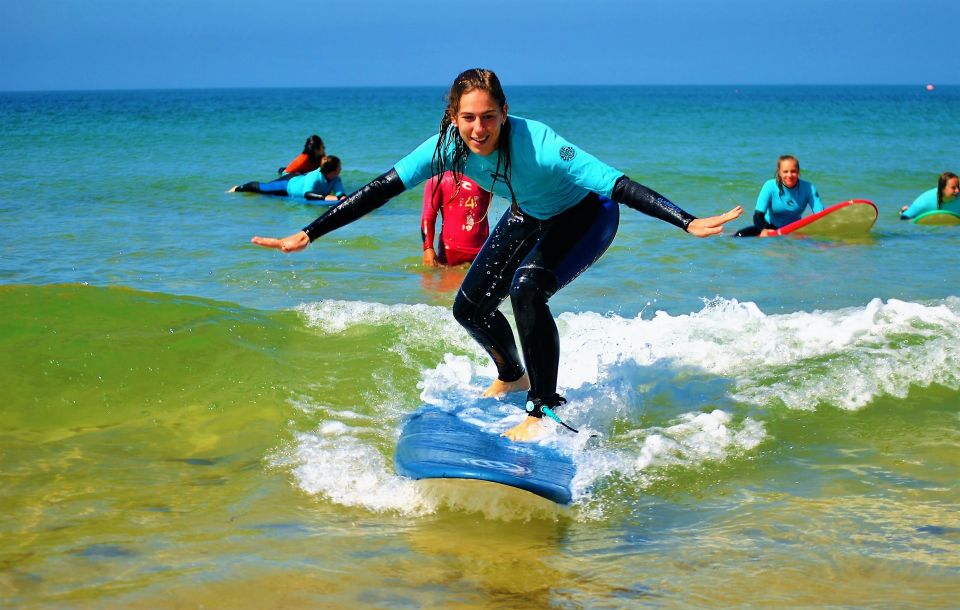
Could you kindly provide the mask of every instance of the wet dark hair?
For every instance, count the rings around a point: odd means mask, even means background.
[[[325,176],[329,173],[337,170],[341,168],[341,160],[336,156],[331,155],[329,156],[325,156],[320,166],[321,173]]]
[[[800,164],[798,159],[792,155],[781,155],[778,160],[775,171],[775,178],[779,192],[782,196],[784,187],[779,171],[781,163],[784,161],[792,161],[796,163],[798,172],[800,171]]]
[[[937,198],[937,205],[938,209],[941,208],[943,199],[943,193],[949,180],[958,178],[958,175],[948,171],[942,173],[938,179]]]
[[[455,79],[448,92],[446,109],[440,123],[439,138],[432,160],[434,175],[441,176],[446,171],[452,171],[458,188],[462,177],[466,161],[470,151],[454,124],[462,96],[476,90],[486,91],[502,111],[507,106],[506,98],[498,78],[493,71],[481,68],[464,70]],[[511,162],[510,155],[510,123],[507,119],[501,129],[497,145],[498,156],[494,184],[498,179],[505,182],[512,192],[510,185]],[[449,167],[444,158],[443,151],[452,145],[453,154]],[[436,188],[440,188],[438,179]]]
[[[319,135],[314,134],[307,138],[304,146],[303,153],[307,155],[312,160],[317,160],[324,157],[325,147],[323,140]],[[321,154],[317,154],[319,151]]]

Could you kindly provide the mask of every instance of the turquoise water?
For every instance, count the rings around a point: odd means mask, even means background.
[[[126,607],[566,607],[953,607],[960,591],[960,452],[957,227],[917,227],[897,221],[895,211],[959,164],[953,126],[960,122],[960,87],[699,87],[507,88],[511,113],[545,121],[567,138],[701,216],[752,203],[780,153],[795,154],[827,203],[862,197],[876,202],[881,215],[869,235],[854,240],[694,238],[625,208],[617,240],[599,263],[551,301],[564,349],[559,378],[571,421],[597,438],[552,432],[545,441],[570,454],[578,466],[574,506],[562,510],[520,492],[465,482],[414,483],[393,474],[392,455],[404,416],[422,404],[471,404],[495,371],[453,319],[449,310],[462,270],[423,270],[418,239],[420,188],[293,256],[250,246],[252,234],[287,236],[323,211],[286,199],[224,193],[234,183],[271,177],[316,132],[343,161],[348,190],[377,175],[435,130],[444,104],[441,89],[359,89],[0,93],[0,383],[0,605],[25,608]],[[519,397],[477,402],[504,428],[519,417]]]

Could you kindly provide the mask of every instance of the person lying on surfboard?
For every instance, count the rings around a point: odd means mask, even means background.
[[[299,197],[309,200],[316,200],[334,202],[341,200],[345,197],[344,189],[340,176],[342,166],[339,158],[331,155],[325,157],[320,167],[306,174],[288,175],[269,182],[259,182],[255,181],[232,187],[226,192],[252,192],[270,195]]]
[[[545,124],[508,114],[507,100],[495,73],[487,69],[469,69],[458,75],[452,84],[438,134],[431,137],[388,170],[297,233],[283,238],[253,237],[252,243],[286,252],[303,250],[314,240],[373,211],[402,192],[450,169],[457,178],[466,175],[481,187],[512,202],[466,274],[453,306],[453,316],[494,360],[499,376],[482,395],[498,397],[513,391],[527,391],[527,418],[503,434],[516,441],[537,438],[543,414],[556,418],[553,410],[567,401],[556,392],[560,348],[557,328],[547,300],[595,262],[605,251],[615,236],[619,220],[618,202],[669,223],[699,238],[721,233],[723,225],[743,214],[740,205],[721,215],[698,218],[562,138]],[[519,355],[508,320],[497,308],[510,295],[523,357]]]
[[[942,173],[938,180],[938,186],[919,195],[910,206],[903,206],[900,210],[900,219],[905,220],[912,219],[924,213],[942,209],[946,205],[955,203],[960,192],[960,180],[956,174],[948,171]],[[951,205],[950,210],[960,212],[960,205]]]
[[[800,220],[804,210],[809,206],[813,214],[824,210],[817,188],[812,183],[800,179],[800,167],[798,159],[791,155],[781,155],[778,160],[775,177],[765,182],[760,191],[755,208],[753,219],[754,224],[735,233],[735,237],[768,236],[781,227]]]

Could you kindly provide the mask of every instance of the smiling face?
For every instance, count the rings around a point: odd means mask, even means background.
[[[793,159],[783,159],[778,164],[778,175],[783,185],[788,188],[792,188],[795,187],[799,179],[800,172],[798,162]]]
[[[483,156],[489,155],[496,150],[499,140],[501,130],[506,120],[507,107],[505,103],[501,108],[488,91],[480,89],[475,89],[464,94],[460,97],[458,107],[451,118],[463,140],[471,152]]]
[[[942,201],[946,202],[954,200],[960,192],[960,179],[955,177],[947,180],[942,193]]]

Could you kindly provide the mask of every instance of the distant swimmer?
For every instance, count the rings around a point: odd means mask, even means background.
[[[296,157],[284,168],[280,168],[278,171],[281,175],[294,174],[305,174],[319,168],[323,160],[326,156],[325,144],[319,135],[314,134],[308,137],[306,141],[302,152]]]
[[[424,266],[455,265],[472,262],[477,256],[489,234],[489,224],[487,216],[492,195],[465,176],[456,177],[453,172],[447,171],[440,177],[431,177],[424,186],[421,232],[423,247],[423,262]],[[441,218],[440,235],[435,244],[435,228],[438,214]]]
[[[905,220],[913,219],[920,215],[934,210],[949,209],[956,212],[960,212],[960,205],[957,198],[960,191],[960,182],[957,175],[948,171],[942,173],[939,178],[937,187],[924,192],[916,198],[910,206],[903,206],[900,210],[900,219]]]
[[[282,238],[253,236],[252,243],[284,252],[301,251],[317,239],[377,209],[406,190],[448,170],[471,180],[511,202],[466,274],[453,305],[453,316],[492,358],[499,374],[483,395],[500,396],[508,392],[527,390],[526,419],[503,434],[513,440],[530,440],[539,435],[542,417],[556,418],[555,409],[567,401],[557,393],[560,346],[559,332],[548,304],[549,299],[597,261],[613,241],[619,222],[618,202],[672,225],[691,236],[704,237],[720,234],[724,224],[742,215],[739,205],[722,214],[701,219],[691,215],[660,194],[640,184],[570,142],[541,122],[508,114],[507,100],[496,75],[488,69],[469,69],[457,76],[447,95],[447,103],[437,132],[389,169],[302,230]],[[509,295],[522,353],[521,358],[510,322],[499,307]]]
[[[753,217],[753,225],[740,230],[734,236],[739,237],[768,236],[778,229],[801,218],[804,211],[808,206],[813,214],[823,211],[823,205],[816,187],[812,183],[800,179],[800,167],[798,159],[791,155],[781,155],[778,160],[775,177],[765,182],[759,193]]]
[[[339,158],[335,156],[327,156],[321,166],[317,169],[305,174],[285,176],[270,182],[250,182],[233,187],[226,192],[252,192],[269,195],[300,197],[309,200],[338,201],[345,197],[345,191],[340,178],[341,168],[341,163]]]

